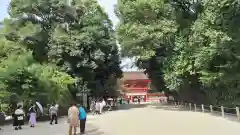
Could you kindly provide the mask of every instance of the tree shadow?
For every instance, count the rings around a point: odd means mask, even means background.
[[[209,115],[216,117],[220,117],[228,120],[232,122],[240,123],[240,121],[238,119],[236,114],[228,113],[224,113],[224,117],[223,118],[221,112],[215,111],[213,113],[209,113]]]
[[[188,110],[187,110],[184,108],[171,106],[169,105],[155,104],[154,104],[149,107],[156,109],[160,109],[168,111],[190,111]]]
[[[120,105],[116,111],[121,110],[127,110],[139,108],[143,108],[149,106],[146,104],[123,104],[121,105]]]
[[[198,110],[194,111],[192,107],[190,111],[190,108],[186,107],[179,107],[178,105],[178,107],[170,105],[165,105],[157,104],[159,105],[154,104],[156,105],[151,105],[151,108],[158,109],[160,109],[168,111],[178,111],[193,112],[193,113],[196,112],[202,112],[201,108],[195,108]],[[240,120],[237,119],[237,115],[235,114],[228,113],[224,113],[224,117],[223,118],[221,112],[217,111],[213,111],[212,114],[210,110],[211,109],[205,108],[204,113],[210,115],[214,117],[220,117],[228,120],[234,122],[240,123]]]
[[[96,127],[92,125],[91,124],[90,128],[87,127],[84,135],[101,135],[106,134],[104,132],[99,129],[101,128]],[[79,135],[83,135],[80,133],[76,134]],[[88,126],[89,126],[89,125],[88,124]]]

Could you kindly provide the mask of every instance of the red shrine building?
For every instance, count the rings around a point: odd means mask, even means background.
[[[144,102],[148,101],[148,92],[151,80],[142,72],[138,71],[135,72],[124,72],[123,74],[123,78],[121,79],[123,86],[124,95],[126,99],[130,99],[131,102],[134,102],[135,99],[139,98]]]
[[[160,92],[158,92],[155,90],[151,90],[150,85],[151,87],[151,82],[147,75],[140,71],[136,71],[134,72],[125,72],[123,73],[123,77],[121,80],[121,88],[125,99],[130,99],[131,102],[137,101],[137,98],[139,98],[143,101],[140,102],[157,102],[159,101],[159,97],[164,96],[165,96],[165,94]]]

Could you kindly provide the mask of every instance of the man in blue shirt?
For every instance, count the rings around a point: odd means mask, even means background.
[[[80,130],[81,134],[84,134],[85,132],[85,123],[86,125],[87,114],[83,106],[81,105],[79,109],[79,114],[80,126]]]

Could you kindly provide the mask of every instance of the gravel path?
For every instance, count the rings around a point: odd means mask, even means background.
[[[99,116],[89,116],[88,121],[86,135],[150,135],[209,135],[240,135],[240,124],[237,122],[230,121],[224,118],[212,116],[208,114],[204,114],[199,112],[178,111],[178,110],[162,108],[158,108],[146,105],[123,105],[122,110],[110,112]],[[0,135],[67,135],[68,127],[65,119],[61,119],[58,125],[52,125],[52,126],[47,123],[38,123],[37,128],[30,128],[26,125],[23,130],[19,131],[13,131],[11,126],[5,126],[3,132],[0,131]]]
[[[156,107],[146,106],[148,107],[137,108],[133,109],[114,112],[107,114],[101,116],[96,119],[95,125],[101,126],[102,130],[107,132],[112,135],[162,135],[220,135],[240,135],[240,124],[236,122],[230,121],[224,118],[213,116],[199,112],[179,111],[178,110],[162,108],[158,109]]]
[[[35,128],[31,128],[27,125],[23,126],[23,129],[21,130],[15,131],[12,126],[5,126],[3,129],[3,131],[0,131],[0,135],[68,135],[68,126],[67,119],[65,118],[63,118],[59,120],[59,124],[55,125],[50,125],[49,122],[45,122],[37,123],[37,125]],[[103,133],[99,128],[94,125],[94,120],[96,116],[89,116],[88,122],[86,126],[87,126],[86,132],[88,133],[85,135],[108,135]],[[79,135],[79,128],[78,130],[78,135]]]

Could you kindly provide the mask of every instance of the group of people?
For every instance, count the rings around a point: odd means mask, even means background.
[[[21,130],[23,125],[24,125],[25,121],[25,113],[22,105],[18,105],[16,109],[15,110],[12,115],[13,121],[13,125],[15,130]],[[30,108],[27,110],[27,114],[29,119],[29,124],[31,128],[34,128],[36,126],[37,122],[37,109],[36,105],[32,104],[31,104]],[[50,125],[55,119],[55,124],[57,124],[57,117],[58,107],[55,106],[55,104],[52,104],[49,110],[49,113],[51,118]],[[5,115],[2,111],[1,113],[0,120],[0,126],[4,126],[3,125],[5,121]],[[1,131],[1,127],[0,129]]]
[[[159,97],[159,102],[162,103],[166,104],[168,101],[168,97],[164,96],[160,96],[162,97]]]
[[[92,100],[91,102],[90,111],[94,114],[102,114],[102,113],[104,110],[111,111],[115,103],[114,103],[113,99],[111,100],[107,100],[106,102],[103,98],[102,100]]]
[[[81,126],[80,127],[80,131],[82,135],[83,134],[85,133],[85,127],[86,123],[87,115],[85,108],[82,106],[79,107],[79,109],[75,103],[73,103],[71,107],[68,110],[68,115],[69,131],[69,135],[72,135],[72,128],[74,131],[74,135],[76,135],[77,127]],[[13,116],[13,125],[15,130],[21,130],[23,125],[24,125],[25,119],[24,121],[25,113],[22,105],[18,105],[12,116]],[[36,121],[37,115],[37,109],[35,105],[31,105],[31,106],[28,110],[29,120],[29,124],[32,128],[36,126],[37,120]],[[54,104],[53,103],[49,109],[50,121],[51,126],[55,120],[55,124],[58,124],[58,106],[57,106]],[[5,119],[5,115],[3,119],[1,116],[0,118],[2,118],[0,124],[2,124],[4,123]],[[6,114],[2,113],[0,114],[4,114],[4,115]]]
[[[85,127],[87,118],[87,114],[85,109],[82,105],[78,108],[76,104],[74,102],[71,107],[68,110],[68,115],[69,131],[69,135],[72,135],[72,129],[74,134],[75,135],[76,135],[77,129],[77,127],[81,126],[80,127],[80,133],[83,134],[85,133]]]

